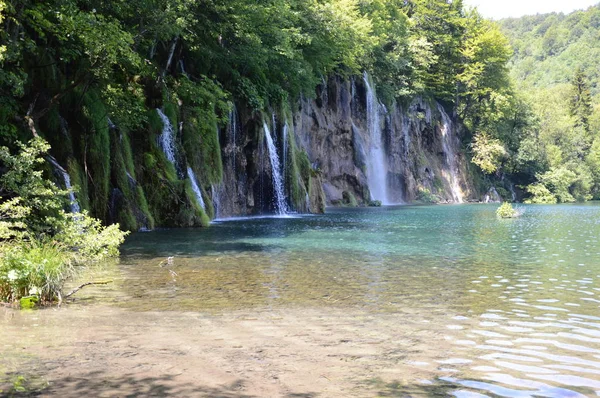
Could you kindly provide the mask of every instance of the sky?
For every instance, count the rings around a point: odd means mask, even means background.
[[[600,3],[600,0],[463,0],[463,3],[468,6],[477,6],[480,14],[487,18],[498,19],[510,17],[519,17],[525,15],[534,15],[538,13],[560,12],[567,13],[579,9],[586,9],[590,6]]]

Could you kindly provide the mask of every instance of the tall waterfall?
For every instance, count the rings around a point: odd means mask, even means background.
[[[449,181],[454,202],[459,203],[463,203],[463,194],[459,185],[457,173],[458,171],[458,166],[454,146],[452,143],[453,136],[452,135],[452,123],[449,117],[443,108],[438,103],[438,109],[442,118],[441,135],[442,133],[442,143],[449,174]]]
[[[159,138],[159,143],[168,160],[175,166],[176,163],[175,152],[174,134],[173,127],[169,119],[163,112],[161,109],[157,108],[157,112],[161,119],[163,124],[163,128],[162,133]]]
[[[193,171],[190,167],[187,167],[187,172],[188,178],[189,178],[196,198],[198,202],[198,203],[203,210],[206,210],[205,205],[205,203],[203,199],[201,190],[198,185],[196,177]]]
[[[81,209],[78,203],[72,188],[70,177],[68,173],[52,156],[48,156],[47,159],[53,166],[57,172],[60,174],[63,179],[66,189],[69,195],[71,212],[74,213],[80,213]]]
[[[363,79],[366,87],[367,119],[367,123],[370,142],[369,155],[367,159],[367,178],[372,200],[378,200],[385,205],[389,204],[388,196],[387,177],[387,165],[385,151],[382,138],[382,131],[380,119],[380,105],[377,99],[375,91],[370,82],[368,74],[364,72]]]
[[[288,209],[286,204],[284,192],[283,178],[282,177],[280,163],[276,148],[267,123],[264,123],[263,126],[268,149],[271,166],[273,184],[276,202],[277,211],[279,215],[284,215],[288,213]]]

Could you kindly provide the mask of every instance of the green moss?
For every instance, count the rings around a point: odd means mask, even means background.
[[[158,113],[155,109],[150,109],[152,110],[148,110],[147,117],[150,131],[152,134],[157,136],[161,134],[163,129],[163,123]]]
[[[177,135],[177,131],[176,126],[178,126],[179,122],[179,113],[178,106],[175,104],[171,102],[168,101],[163,103],[163,110],[164,114],[168,117],[170,121],[172,126],[174,126],[174,131],[175,135]]]
[[[425,188],[419,188],[418,190],[416,200],[422,203],[438,203],[441,201],[439,197],[431,192],[429,189]]]
[[[132,210],[128,205],[120,209],[117,217],[117,221],[120,225],[121,229],[129,231],[137,231],[140,227]]]
[[[139,208],[141,212],[145,215],[146,219],[146,223],[145,227],[149,229],[154,229],[155,225],[155,221],[150,211],[146,196],[141,186],[139,184],[136,188],[136,197]]]
[[[189,213],[188,209],[183,209],[183,214],[187,215],[186,226],[208,226],[210,223],[210,219],[203,208],[200,205],[192,188],[191,183],[188,178],[185,182],[185,193],[187,198],[187,202],[191,205],[191,210],[193,210],[193,214]]]
[[[100,98],[98,93],[95,89],[90,89],[83,95],[83,103],[81,115],[83,118],[82,123],[84,127],[84,140],[86,144],[87,152],[87,163],[90,174],[89,188],[90,198],[90,207],[93,215],[98,218],[105,221],[107,220],[107,215],[110,185],[110,169],[111,153],[109,132],[106,109]]]
[[[304,151],[300,151],[296,145],[295,132],[293,128],[290,128],[288,134],[288,165],[285,171],[285,183],[289,190],[292,203],[295,209],[307,209],[310,204],[305,202],[308,194],[309,198],[310,163],[308,161],[308,157]],[[293,122],[289,119],[288,126],[293,126]],[[301,166],[305,169],[303,173],[301,169]]]
[[[342,196],[342,203],[344,206],[353,207],[358,207],[358,202],[356,198],[351,192],[347,191],[343,191]]]
[[[156,157],[151,153],[147,152],[143,154],[143,164],[145,168],[151,169],[155,167],[156,167],[157,161]]]
[[[216,116],[213,110],[207,110],[200,107],[184,107],[183,144],[187,160],[195,170],[199,171],[198,176],[200,182],[207,184],[218,184],[221,182],[223,173],[222,165],[221,150],[219,141]]]
[[[78,163],[71,157],[67,162],[67,171],[70,176],[72,185],[74,189],[79,205],[82,210],[89,210],[90,206],[89,200],[88,185],[87,180],[84,176],[83,171]]]

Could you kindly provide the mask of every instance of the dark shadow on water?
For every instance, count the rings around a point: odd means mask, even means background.
[[[25,382],[19,386],[20,392],[9,386],[2,391],[2,384],[0,384],[0,397],[26,397],[53,396],[65,398],[104,396],[139,398],[146,397],[200,397],[223,398],[259,398],[257,396],[244,393],[244,380],[239,380],[230,384],[217,387],[211,387],[188,383],[183,383],[176,381],[174,376],[166,375],[158,377],[139,377],[135,375],[123,375],[116,378],[101,371],[97,371],[75,377],[71,376],[50,381],[43,387],[34,387]],[[291,393],[284,396],[291,398],[307,398],[318,397],[313,393]]]

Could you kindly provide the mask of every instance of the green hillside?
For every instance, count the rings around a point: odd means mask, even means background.
[[[498,22],[503,32],[509,40],[514,52],[510,63],[511,75],[519,96],[524,100],[526,133],[521,136],[518,151],[512,155],[509,168],[514,180],[524,188],[526,198],[533,202],[563,202],[600,198],[600,67],[600,4],[583,11],[577,11],[567,15],[556,13],[507,19]]]

